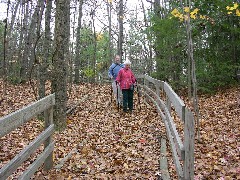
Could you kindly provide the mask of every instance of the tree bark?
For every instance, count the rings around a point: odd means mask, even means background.
[[[61,130],[65,129],[66,125],[66,114],[67,92],[67,70],[65,57],[66,43],[67,39],[69,38],[67,32],[69,27],[65,27],[70,24],[66,21],[68,21],[68,16],[66,16],[70,2],[70,0],[57,0],[56,3],[55,27],[55,40],[53,58],[53,71],[52,86],[52,90],[55,94],[55,98],[56,104],[54,108],[54,124],[56,124],[56,129]]]
[[[119,0],[119,9],[118,18],[119,28],[118,43],[118,55],[120,55],[122,61],[123,57],[123,49],[122,51],[123,47],[122,48],[124,39],[123,32],[123,20],[124,16],[123,7],[123,0]]]
[[[109,64],[113,63],[112,62],[113,55],[112,54],[112,34],[111,36],[112,32],[112,27],[111,16],[112,6],[112,2],[107,2],[107,6],[108,18],[109,28],[108,26],[109,32],[108,30],[109,38],[108,46],[109,52]]]
[[[45,20],[45,35],[43,47],[44,49],[44,55],[43,60],[40,64],[39,79],[40,82],[39,87],[39,98],[41,98],[45,97],[46,93],[45,84],[47,80],[47,73],[48,61],[50,53],[51,47],[52,47],[51,40],[51,35],[50,26],[51,16],[52,4],[52,0],[48,0],[46,3]]]
[[[42,4],[45,2],[41,0],[38,0],[37,5],[35,8],[34,13],[32,17],[29,30],[28,30],[25,44],[23,56],[21,64],[20,76],[21,76],[23,82],[25,82],[27,79],[28,74],[29,76],[29,70],[32,69],[28,67],[31,67],[34,61],[34,52],[33,54],[35,41],[37,39],[36,36],[36,29],[38,21],[39,16],[39,12],[41,11]],[[28,13],[27,11],[26,13]]]
[[[79,13],[78,20],[78,24],[76,36],[76,49],[75,62],[74,60],[75,64],[75,70],[74,68],[75,73],[75,77],[74,79],[75,83],[79,83],[80,81],[80,76],[79,72],[80,66],[80,51],[81,53],[80,49],[81,45],[80,47],[80,34],[82,25],[81,21],[83,13],[82,15],[82,12],[83,0],[80,0],[79,3],[79,7],[78,9]]]

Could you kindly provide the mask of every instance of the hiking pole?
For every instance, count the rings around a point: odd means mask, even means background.
[[[116,96],[117,99],[118,109],[119,112],[119,106],[118,93],[119,93],[118,90],[117,81],[115,81],[116,83],[117,94],[117,98]]]
[[[111,103],[112,105],[112,100],[113,88],[112,83],[111,86],[111,94],[110,92],[111,96]]]
[[[138,101],[140,112],[141,110],[140,99],[140,95],[137,81],[136,79],[137,91]]]

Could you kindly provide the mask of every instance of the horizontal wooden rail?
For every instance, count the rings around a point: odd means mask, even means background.
[[[49,155],[53,152],[54,148],[54,142],[53,142],[46,147],[48,148],[45,148],[44,152],[40,154],[37,158],[28,168],[20,177],[19,179],[22,180],[30,179],[31,177],[44,162]]]
[[[161,116],[162,119],[165,125],[166,130],[168,138],[170,142],[170,146],[172,151],[174,163],[176,167],[177,171],[179,177],[182,178],[183,176],[183,171],[180,163],[180,159],[179,159],[176,146],[174,142],[174,138],[173,137],[170,129],[171,129],[169,124],[167,120],[166,121],[166,117],[161,110],[157,102],[150,96],[146,93],[145,92],[141,92],[146,95],[148,99],[152,101],[155,105],[157,109],[157,110]],[[183,152],[184,154],[184,151]]]
[[[0,179],[6,179],[25,161],[39,148],[41,144],[44,144],[44,150],[30,167],[22,176],[20,179],[30,179],[30,176],[33,175],[36,170],[44,163],[45,169],[50,169],[53,165],[53,160],[52,154],[54,146],[54,142],[52,142],[51,137],[54,132],[53,115],[53,107],[55,103],[55,96],[56,95],[52,94],[48,96],[19,110],[4,117],[0,118],[0,137],[1,137],[9,133],[13,130],[17,128],[26,122],[30,121],[33,117],[37,116],[39,113],[44,112],[45,124],[45,130],[38,136],[25,148],[9,162],[0,169]]]
[[[0,169],[0,179],[5,179],[10,175],[26,160],[27,160],[30,155],[34,153],[45,140],[52,134],[53,134],[54,130],[54,125],[51,125],[44,131],[33,141],[23,150],[17,155],[7,164]]]
[[[166,119],[168,121],[169,127],[171,131],[171,133],[174,137],[175,140],[178,147],[177,151],[183,161],[184,157],[184,148],[183,143],[176,129],[176,127],[170,114],[165,104],[156,93],[146,86],[139,86],[145,89],[144,90],[148,92],[148,94],[151,93],[154,97],[154,99],[150,98],[147,94],[147,96],[153,103],[157,102],[157,105],[161,105],[159,107],[160,109],[158,110],[162,118],[162,119]],[[162,115],[163,113],[164,115],[164,116]],[[144,94],[146,95],[145,92]]]
[[[169,85],[168,83],[164,82],[164,90],[167,96],[170,100],[179,116],[182,121],[186,120],[185,119],[185,105],[184,103],[179,97],[173,90]]]
[[[12,113],[6,116],[0,118],[0,137],[1,137],[7,134],[13,130],[17,128],[26,122],[30,121],[31,119],[32,118],[44,111],[55,104],[55,95],[53,94],[49,95],[44,98],[19,110]]]

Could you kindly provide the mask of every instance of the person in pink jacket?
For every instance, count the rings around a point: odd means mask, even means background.
[[[136,79],[133,73],[130,68],[131,62],[128,60],[127,59],[124,63],[125,67],[120,70],[116,79],[116,82],[119,84],[122,91],[123,97],[123,111],[126,112],[129,110],[130,114],[132,112],[133,108],[133,102],[134,86],[136,82]]]

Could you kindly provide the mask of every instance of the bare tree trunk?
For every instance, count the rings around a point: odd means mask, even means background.
[[[52,4],[52,0],[48,0],[46,3],[45,20],[45,30],[44,47],[44,56],[43,61],[40,65],[39,78],[40,83],[39,86],[39,98],[41,98],[45,97],[46,93],[45,83],[46,83],[48,75],[47,77],[48,58],[49,60],[50,51],[52,46],[51,41],[51,35],[50,26],[51,16]]]
[[[96,58],[97,44],[96,34],[95,21],[94,17],[95,15],[95,9],[94,9],[91,14],[92,14],[92,26],[93,30],[94,40],[93,44],[94,44],[93,59],[93,63],[92,67],[94,72],[93,78],[93,82],[95,82],[96,72],[96,66],[95,68],[96,64]],[[95,7],[93,8],[96,8],[96,4]]]
[[[69,80],[69,84],[68,91],[70,95],[72,91],[73,75],[73,61],[75,57],[74,52],[75,52],[74,48],[74,44],[76,44],[72,41],[70,45],[71,49],[70,52],[71,50],[71,55],[69,59],[69,71],[70,71],[68,79],[69,79],[68,82]],[[77,0],[74,0],[74,4],[75,6],[73,7],[74,9],[73,15],[72,26],[70,26],[70,30],[72,27],[72,39],[75,39],[75,28],[76,28],[75,26],[76,22],[77,6]],[[71,23],[71,20],[70,21]]]
[[[76,51],[75,60],[75,80],[74,78],[75,83],[79,83],[80,79],[79,68],[80,70],[80,57],[81,59],[80,54],[80,34],[82,25],[81,22],[82,17],[83,13],[82,15],[82,10],[83,0],[80,0],[79,3],[79,7],[78,9],[79,13],[78,20],[78,24],[76,38],[76,49],[75,53]]]
[[[21,11],[23,19],[22,22],[20,38],[19,42],[20,44],[19,43],[18,58],[18,64],[21,66],[24,62],[24,57],[22,53],[23,51],[24,53],[24,48],[26,45],[26,41],[28,30],[27,31],[29,16],[29,1],[25,2],[27,0],[22,0],[21,7],[22,5],[22,13]],[[21,67],[18,73],[19,75],[19,81],[20,81],[22,73],[24,73],[21,71],[23,71],[22,67]]]
[[[66,26],[69,25],[68,18],[69,17],[65,14],[69,12],[68,8],[70,7],[70,0],[57,0],[56,3],[55,27],[55,40],[53,58],[53,67],[54,69],[52,83],[52,89],[55,94],[56,106],[55,104],[54,113],[54,120],[56,125],[56,129],[61,130],[65,129],[66,125],[66,114],[67,92],[67,70],[65,56],[66,44],[68,45],[67,39],[68,40],[69,39],[68,34],[68,32],[67,34],[69,27]]]
[[[21,67],[20,74],[23,82],[27,80],[27,76],[29,75],[30,66],[31,68],[34,62],[34,45],[37,38],[36,38],[35,34],[38,21],[39,13],[44,2],[45,1],[39,0],[38,0],[37,5],[35,8],[34,13],[32,17],[30,27],[27,35],[26,40],[23,57],[21,64]],[[26,13],[28,13],[27,11]]]
[[[148,55],[149,59],[147,65],[148,63],[147,70],[147,71],[149,75],[152,71],[153,73],[153,59],[152,44],[151,40],[152,38],[150,33],[149,32],[148,30],[147,32],[147,45],[149,49],[149,51]],[[141,0],[142,2],[142,6],[144,18],[145,28],[148,28],[149,26],[147,21],[145,9],[144,5],[143,0]]]
[[[197,88],[196,71],[195,66],[195,62],[193,54],[193,47],[192,38],[191,29],[190,18],[190,14],[188,13],[187,15],[188,17],[186,21],[185,20],[187,34],[188,50],[188,54],[189,62],[190,62],[189,64],[191,68],[188,67],[189,70],[191,75],[191,79],[193,91],[193,104],[197,123],[197,132],[198,140],[200,140],[200,134],[199,117],[199,108],[198,103]],[[185,6],[189,6],[189,8],[191,4],[191,0],[185,0]],[[181,0],[181,4],[183,5],[182,0]]]
[[[108,19],[109,27],[108,26],[109,32],[108,30],[109,38],[108,46],[109,52],[109,64],[111,64],[113,56],[112,53],[112,40],[111,42],[112,37],[111,32],[112,34],[112,28],[111,19],[112,3],[113,2],[108,1],[107,4]]]
[[[8,20],[7,22],[8,16],[9,7],[10,3],[10,0],[8,0],[7,9],[7,16],[5,20],[4,19],[5,24],[4,31],[4,37],[3,52],[3,76],[4,74],[3,82],[4,80],[3,85],[3,94],[6,95],[7,83],[7,67],[6,58],[7,54],[6,56],[7,38],[7,28]]]
[[[66,31],[67,37],[66,35],[65,51],[64,58],[66,63],[67,73],[66,84],[68,88],[69,82],[69,77],[68,79],[69,75],[73,72],[70,72],[69,66],[71,57],[70,56],[70,3],[66,5],[69,5],[65,8],[67,8],[66,12],[67,20],[66,22],[68,23],[64,26],[66,26]],[[66,98],[68,99],[67,96]]]
[[[13,74],[12,72],[16,70],[12,68],[11,67],[11,62],[13,62],[14,53],[16,52],[17,39],[13,37],[12,33],[14,26],[15,21],[17,12],[19,7],[20,1],[21,0],[18,0],[15,5],[14,10],[12,13],[11,19],[11,23],[9,25],[7,34],[6,47],[6,56],[7,66],[7,70],[6,75],[10,75],[9,74],[10,71],[12,75]],[[15,78],[14,76],[13,78]]]
[[[118,43],[118,53],[120,56],[122,61],[123,57],[123,49],[122,51],[123,47],[122,49],[124,39],[123,32],[123,19],[124,15],[123,8],[123,0],[119,0],[119,9],[118,18],[119,28]]]

